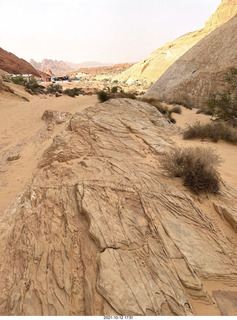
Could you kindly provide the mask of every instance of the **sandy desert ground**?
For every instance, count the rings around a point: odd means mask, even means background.
[[[26,93],[23,88],[14,85],[14,92],[29,99],[29,103],[21,98],[7,93],[1,94],[0,99],[0,190],[0,211],[1,213],[8,203],[20,194],[24,187],[30,179],[44,150],[51,144],[53,137],[59,133],[65,126],[65,124],[55,126],[53,131],[48,132],[46,123],[41,118],[44,111],[49,109],[64,112],[74,113],[83,109],[89,106],[93,106],[97,101],[97,96],[81,96],[74,98],[63,96],[58,98],[46,96],[32,96]],[[17,156],[20,155],[20,159],[13,161],[7,161],[8,156]]]
[[[175,143],[180,147],[202,147],[211,148],[220,156],[222,161],[218,171],[219,171],[224,182],[228,184],[237,188],[237,172],[236,168],[237,154],[237,150],[236,146],[232,145],[229,143],[222,141],[216,143],[211,141],[198,139],[192,140],[184,140],[180,134],[176,136],[172,137]],[[173,115],[177,122],[177,125],[183,129],[185,129],[188,124],[191,125],[198,121],[201,123],[206,123],[210,121],[210,116],[202,114],[196,114],[196,109],[190,110],[186,108],[182,107],[182,115],[176,114]]]
[[[44,111],[49,109],[64,112],[74,113],[84,109],[97,103],[97,96],[81,96],[74,98],[63,96],[57,98],[53,96],[32,96],[27,93],[20,87],[11,84],[14,88],[15,93],[19,95],[18,97],[12,94],[4,93],[0,94],[0,214],[2,215],[5,209],[24,189],[27,184],[31,181],[32,174],[38,163],[44,150],[52,143],[52,139],[61,131],[66,127],[66,123],[56,125],[49,130],[46,123],[41,118]],[[236,146],[223,142],[214,143],[209,141],[202,141],[198,140],[190,141],[186,141],[182,139],[182,133],[172,136],[175,145],[180,146],[200,146],[212,148],[220,155],[223,161],[219,169],[223,183],[227,184],[237,189],[237,174],[235,166],[237,157],[237,153]],[[174,114],[177,124],[182,130],[187,125],[199,121],[203,123],[210,121],[210,117],[202,114],[196,114],[196,110],[188,110],[182,106],[182,115]],[[194,300],[192,303],[196,315],[219,315],[219,310],[215,305],[211,306]],[[233,284],[213,283],[210,281],[206,281],[205,286],[210,292],[215,289],[220,290],[235,291]],[[208,199],[201,204],[205,207],[209,205]],[[28,98],[29,102],[21,98],[21,96]],[[17,160],[8,161],[9,157]],[[224,223],[222,228],[229,228]],[[181,186],[181,181],[175,182]]]
[[[46,123],[41,118],[44,111],[49,109],[61,112],[67,112],[74,113],[84,109],[97,103],[97,96],[81,96],[73,98],[67,96],[57,97],[59,98],[41,95],[42,96],[32,96],[25,92],[20,86],[12,85],[16,94],[29,98],[29,102],[8,93],[2,93],[0,97],[0,171],[1,178],[0,183],[0,211],[1,213],[9,202],[19,195],[19,194],[30,179],[44,150],[51,144],[53,137],[59,133],[65,127],[65,123],[54,127],[53,131],[48,132]],[[230,144],[223,142],[214,143],[210,141],[191,140],[183,140],[181,134],[172,137],[175,144],[180,147],[196,146],[209,147],[215,150],[222,160],[219,171],[224,182],[237,188],[237,171],[235,167],[237,156],[237,151],[236,147]],[[183,129],[189,124],[199,121],[203,123],[210,121],[210,117],[202,114],[196,114],[196,110],[188,110],[182,106],[182,115],[176,114],[174,116],[177,122],[176,125]],[[12,161],[7,161],[6,157],[20,155],[19,159]]]

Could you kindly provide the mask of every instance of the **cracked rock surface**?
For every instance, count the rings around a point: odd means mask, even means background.
[[[206,281],[227,281],[236,288],[237,261],[236,246],[237,242],[236,229],[236,190],[223,190],[219,196],[208,199],[208,210],[188,192],[184,192],[162,173],[158,160],[172,145],[171,135],[176,129],[164,119],[157,109],[146,103],[127,99],[117,99],[88,108],[73,116],[66,131],[61,133],[44,153],[30,185],[4,213],[0,228],[0,275],[0,315],[149,315],[195,315],[195,300],[210,306],[213,301],[205,286]],[[225,219],[229,229],[229,235],[217,226],[219,219]]]

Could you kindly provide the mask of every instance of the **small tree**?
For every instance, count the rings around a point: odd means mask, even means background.
[[[227,85],[229,87],[223,93],[219,92],[215,93],[212,97],[207,100],[206,104],[209,110],[211,111],[212,115],[216,117],[216,119],[225,120],[229,120],[237,118],[237,70],[236,68],[232,68],[225,76],[224,81]]]
[[[102,90],[103,91],[99,91],[97,94],[98,98],[100,102],[104,102],[108,100],[109,100],[110,97],[109,97],[108,93]]]

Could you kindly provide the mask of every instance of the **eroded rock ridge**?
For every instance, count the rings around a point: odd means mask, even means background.
[[[1,221],[0,308],[0,315],[187,315],[193,315],[192,299],[200,300],[207,304],[214,304],[207,292],[202,279],[225,279],[236,284],[237,258],[235,244],[231,238],[234,233],[235,219],[237,215],[233,210],[236,205],[236,196],[224,190],[218,200],[214,198],[215,207],[211,204],[212,219],[192,196],[179,190],[162,172],[159,165],[159,157],[173,144],[169,136],[177,130],[164,119],[157,109],[143,102],[125,99],[118,99],[99,104],[74,115],[71,119],[67,130],[55,138],[53,143],[45,152],[34,175],[31,185],[5,212]],[[218,228],[217,218],[224,213],[233,219],[228,235]]]

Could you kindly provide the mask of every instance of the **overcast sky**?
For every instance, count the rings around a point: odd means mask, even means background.
[[[28,61],[32,58],[37,61],[47,58],[75,62],[91,61],[110,62],[133,62],[142,60],[155,50],[166,43],[188,32],[202,28],[222,0],[37,0],[0,0],[0,47]]]

